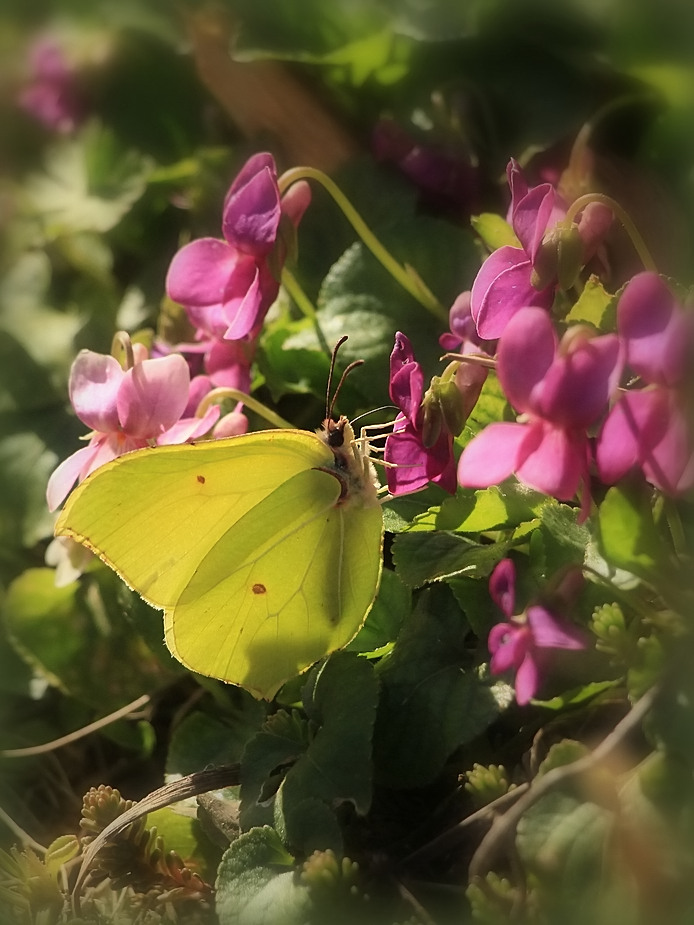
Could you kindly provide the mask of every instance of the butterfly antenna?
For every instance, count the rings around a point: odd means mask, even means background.
[[[356,367],[363,365],[364,359],[359,359],[351,362],[344,370],[337,386],[331,399],[330,395],[337,353],[342,344],[349,338],[345,334],[336,344],[333,350],[328,380],[326,396],[326,420],[331,419],[336,401],[343,384],[348,374]]]
[[[325,419],[331,418],[332,410],[334,405],[335,399],[331,400],[331,396],[332,382],[336,361],[338,351],[341,346],[348,339],[348,335],[343,335],[338,341],[333,348],[327,382],[326,394]]]

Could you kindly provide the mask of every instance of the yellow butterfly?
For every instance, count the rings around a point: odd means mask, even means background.
[[[55,533],[71,537],[90,548],[149,603],[165,612],[165,640],[173,655],[193,671],[239,685],[258,697],[271,698],[284,683],[327,654],[346,645],[357,634],[375,598],[381,575],[383,522],[377,483],[364,440],[357,440],[347,418],[328,418],[316,434],[299,430],[267,430],[219,440],[142,449],[117,458],[92,473],[72,493],[58,519]]]

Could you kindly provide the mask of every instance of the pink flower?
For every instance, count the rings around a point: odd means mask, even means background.
[[[415,361],[409,338],[398,332],[395,338],[395,345],[390,357],[390,396],[400,411],[394,423],[393,430],[386,440],[384,457],[386,462],[394,464],[386,468],[389,491],[395,496],[417,491],[423,488],[431,481],[453,494],[456,489],[455,464],[452,447],[452,436],[445,426],[441,426],[430,446],[425,439],[426,435],[423,426],[422,402],[424,397],[424,375],[420,364]]]
[[[463,487],[480,488],[499,483],[512,474],[529,486],[561,500],[572,500],[582,482],[584,490],[582,517],[587,515],[590,500],[588,474],[590,455],[588,428],[598,420],[617,386],[622,366],[620,343],[616,335],[587,338],[580,329],[570,329],[560,345],[549,316],[541,308],[521,308],[507,325],[500,341],[497,357],[497,374],[508,400],[523,416],[516,422],[491,423],[467,445],[458,464],[458,480]]]
[[[524,614],[514,615],[515,601],[515,567],[511,559],[503,559],[495,568],[491,575],[489,584],[491,596],[508,620],[492,627],[488,639],[488,647],[491,655],[490,668],[492,674],[500,674],[513,669],[516,673],[515,680],[516,701],[520,705],[525,705],[534,697],[541,684],[543,666],[547,649],[582,649],[586,647],[586,642],[579,630],[552,613],[545,607],[537,604],[529,606]]]
[[[491,343],[480,339],[471,314],[471,291],[463,291],[455,300],[449,312],[449,322],[450,332],[440,336],[439,343],[444,350],[457,352],[463,354],[492,355],[494,351]],[[462,361],[459,365],[453,379],[461,397],[461,418],[463,422],[468,418],[476,404],[487,377],[488,369],[475,363]]]
[[[260,152],[249,159],[230,187],[224,202],[222,225],[223,240],[208,237],[191,242],[176,254],[169,268],[166,285],[170,298],[184,306],[201,339],[236,340],[247,337],[257,331],[279,290],[279,274],[286,250],[282,228],[283,221],[296,228],[310,200],[310,190],[306,183],[295,183],[281,201],[278,187],[275,163],[270,154]]]
[[[150,445],[182,443],[207,433],[219,416],[219,408],[213,405],[202,418],[182,418],[188,399],[190,380],[188,367],[182,356],[174,355],[147,360],[135,344],[135,363],[125,372],[114,357],[82,349],[72,365],[69,386],[70,399],[77,415],[93,432],[88,444],[63,461],[52,474],[48,482],[47,497],[49,509],[54,510],[62,503],[76,480],[80,481],[101,465],[127,452]]]
[[[633,468],[640,468],[649,482],[667,494],[675,497],[694,486],[694,453],[690,417],[686,412],[681,386],[694,354],[694,323],[691,316],[683,311],[663,281],[654,272],[642,272],[631,279],[618,302],[617,319],[618,332],[625,345],[627,364],[648,387],[626,391],[612,409],[604,424],[597,443],[596,460],[601,480],[612,485]]]
[[[30,83],[19,94],[19,104],[25,111],[33,116],[47,128],[63,133],[68,133],[74,130],[84,117],[83,106],[78,89],[74,70],[68,62],[59,43],[52,36],[41,36],[35,40],[29,51],[29,66],[31,73]]]
[[[556,287],[551,283],[538,290],[532,283],[533,271],[546,231],[564,216],[565,212],[557,193],[548,182],[529,189],[518,163],[512,158],[506,170],[512,196],[509,219],[522,247],[506,245],[496,250],[485,260],[474,281],[471,292],[471,311],[480,336],[486,339],[499,338],[507,323],[520,308],[527,306],[551,307]]]

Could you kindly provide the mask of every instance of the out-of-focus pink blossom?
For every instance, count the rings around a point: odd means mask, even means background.
[[[571,500],[583,483],[582,517],[587,516],[590,500],[588,471],[590,456],[588,428],[597,422],[617,387],[623,363],[620,342],[615,334],[589,338],[582,330],[570,329],[560,345],[549,315],[543,309],[528,307],[518,311],[508,324],[499,343],[497,358],[497,374],[508,400],[522,416],[517,422],[491,423],[467,445],[458,464],[458,477],[464,487],[481,488],[498,483],[514,473],[521,482],[560,500]]]
[[[644,272],[633,277],[624,289],[617,308],[618,333],[624,343],[628,367],[647,385],[643,388],[626,390],[613,407],[603,426],[597,443],[596,458],[600,478],[609,485],[616,482],[632,469],[640,468],[649,482],[670,496],[682,494],[694,485],[694,444],[691,421],[684,402],[684,379],[694,357],[694,318],[682,309],[662,279],[654,272]]]
[[[29,49],[29,61],[30,79],[28,84],[21,90],[18,101],[22,109],[31,115],[49,129],[62,133],[70,133],[84,120],[84,104],[80,94],[75,70],[69,63],[59,42],[53,36],[39,36]]]
[[[218,419],[221,410],[216,406],[211,407],[202,418],[182,417],[188,401],[190,378],[188,367],[182,356],[177,355],[148,359],[144,350],[134,346],[135,363],[125,371],[114,357],[84,350],[79,353],[72,366],[69,385],[70,399],[77,415],[93,431],[89,443],[62,462],[51,475],[47,489],[48,508],[53,511],[61,504],[74,484],[105,463],[127,452],[147,446],[182,443],[206,434]]]
[[[488,639],[488,647],[491,655],[490,668],[493,675],[515,670],[515,690],[517,703],[524,706],[534,697],[541,684],[548,649],[582,649],[586,647],[586,640],[578,629],[540,604],[530,605],[523,614],[515,615],[515,588],[516,576],[514,562],[504,558],[495,568],[490,577],[489,587],[491,596],[508,620],[492,627]]]

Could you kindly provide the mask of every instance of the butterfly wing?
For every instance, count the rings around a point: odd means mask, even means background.
[[[169,446],[127,454],[100,468],[74,491],[59,519],[55,530],[89,546],[151,604],[165,610],[166,641],[175,656],[193,670],[246,687],[258,696],[271,697],[284,681],[351,639],[365,618],[379,584],[383,519],[379,507],[340,503],[341,482],[327,470],[334,462],[333,452],[315,435],[301,431],[268,431],[194,445]]]

